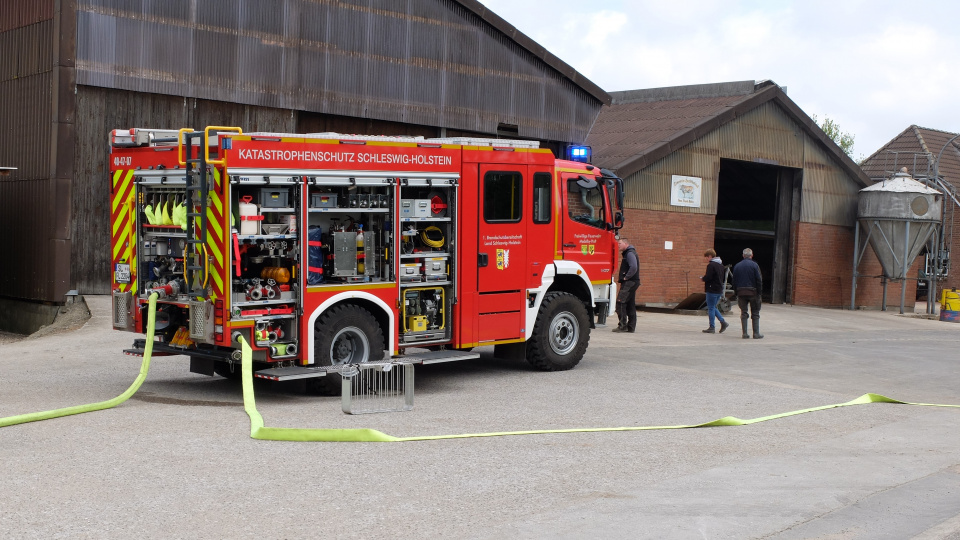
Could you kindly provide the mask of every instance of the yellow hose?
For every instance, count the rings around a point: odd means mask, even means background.
[[[692,425],[612,427],[517,431],[405,437],[395,437],[373,429],[308,429],[264,427],[263,419],[256,408],[253,389],[252,372],[252,350],[244,338],[240,337],[242,357],[242,379],[244,406],[251,422],[251,437],[255,439],[268,440],[309,442],[404,442],[466,438],[524,435],[598,432],[617,431],[636,431],[714,427],[747,425],[790,416],[840,407],[873,403],[888,403],[912,405],[960,408],[960,405],[945,405],[903,402],[880,395],[869,393],[844,403],[827,405],[752,419],[744,419],[728,416],[710,422]]]
[[[796,415],[840,407],[873,403],[887,403],[920,406],[960,408],[960,405],[901,402],[881,395],[869,393],[844,403],[827,405],[751,419],[741,419],[729,416],[705,423],[690,425],[612,427],[517,431],[405,437],[396,437],[371,429],[308,429],[265,427],[262,417],[256,408],[253,388],[252,349],[243,337],[239,337],[242,356],[242,381],[244,408],[250,419],[250,433],[252,438],[262,440],[332,442],[403,442],[450,439],[521,435],[678,429],[747,425]],[[156,304],[158,294],[150,295],[146,341],[143,360],[138,377],[125,392],[111,400],[90,404],[0,418],[0,428],[14,425],[95,411],[115,407],[128,399],[139,389],[148,374],[154,341]]]
[[[158,295],[154,292],[149,298],[147,333],[143,359],[138,377],[125,392],[115,398],[101,402],[64,408],[0,418],[0,428],[25,423],[96,411],[114,407],[129,399],[140,387],[148,374],[154,341],[156,304]]]

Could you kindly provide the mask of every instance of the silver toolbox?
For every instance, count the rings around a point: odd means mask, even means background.
[[[421,270],[421,263],[404,263],[400,265],[400,282],[418,282],[422,281]]]
[[[427,276],[446,276],[446,258],[424,258],[424,274]]]
[[[400,218],[427,218],[431,217],[431,199],[402,199],[400,202]]]

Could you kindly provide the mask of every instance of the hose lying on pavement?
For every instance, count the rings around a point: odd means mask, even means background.
[[[256,409],[252,381],[252,350],[244,339],[240,337],[242,349],[242,374],[244,405],[251,422],[251,438],[262,440],[332,442],[403,442],[448,439],[504,436],[571,433],[681,429],[747,425],[807,413],[839,407],[872,403],[888,403],[921,406],[947,407],[960,408],[960,405],[947,405],[903,402],[873,393],[868,393],[848,402],[821,406],[751,419],[741,419],[729,416],[705,423],[692,425],[617,427],[603,428],[586,428],[539,430],[405,437],[395,437],[373,429],[308,429],[264,427],[263,418]]]
[[[241,337],[242,367],[242,382],[244,407],[250,419],[251,438],[262,440],[314,442],[403,442],[448,439],[522,435],[678,429],[747,425],[807,413],[840,407],[873,403],[888,403],[920,406],[960,408],[960,405],[951,405],[904,402],[873,393],[868,393],[848,402],[821,406],[751,419],[741,419],[729,416],[705,423],[690,425],[558,429],[405,437],[396,437],[371,429],[308,429],[265,427],[263,419],[256,407],[253,387],[252,366],[252,350],[246,340]],[[0,427],[8,426],[101,410],[114,407],[129,399],[140,387],[148,373],[152,354],[155,326],[155,313],[157,294],[152,294],[149,299],[147,333],[143,360],[138,377],[124,393],[108,401],[53,410],[0,418]]]
[[[101,402],[40,412],[31,413],[8,417],[0,418],[0,427],[8,426],[78,414],[102,410],[114,407],[126,401],[139,389],[148,374],[153,347],[155,327],[155,309],[158,296],[155,292],[149,296],[149,304],[146,342],[143,359],[138,377],[125,392],[115,398]]]

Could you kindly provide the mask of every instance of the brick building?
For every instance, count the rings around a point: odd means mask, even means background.
[[[702,292],[703,251],[713,246],[726,264],[739,262],[743,248],[751,247],[764,276],[765,301],[832,307],[849,307],[852,282],[854,231],[859,190],[871,184],[869,177],[775,83],[746,81],[610,93],[614,101],[603,108],[588,138],[595,164],[615,170],[625,181],[627,194],[626,226],[621,233],[638,248],[642,269],[638,303],[672,307],[692,293]],[[865,255],[857,285],[857,306],[879,307],[881,302],[880,266],[872,252]],[[888,305],[899,300],[899,295],[890,295]],[[908,282],[910,298],[917,284]]]
[[[939,287],[960,287],[960,268],[950,260],[960,253],[960,196],[957,191],[960,186],[960,139],[959,134],[911,125],[862,162],[862,168],[874,183],[887,178],[904,167],[914,178],[927,183],[945,194],[943,207],[942,240],[943,259],[941,263],[941,274],[946,274]],[[925,259],[918,262],[916,271],[919,278],[927,264],[932,271],[933,257],[928,263]]]

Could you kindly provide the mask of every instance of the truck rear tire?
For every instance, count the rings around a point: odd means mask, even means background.
[[[561,371],[571,369],[577,365],[585,353],[590,337],[590,324],[586,307],[577,297],[569,293],[556,292],[545,295],[531,337],[527,342],[526,353],[527,360],[536,368],[545,371]]]
[[[382,360],[384,352],[384,339],[382,330],[373,315],[366,309],[353,305],[336,306],[319,317],[315,325],[314,344],[315,364],[321,366],[336,366]],[[336,396],[341,394],[342,377],[338,374],[330,373],[324,376],[307,380],[307,391],[318,395]]]

